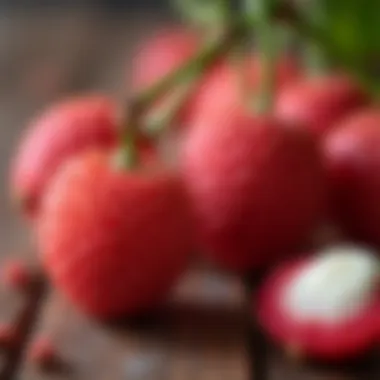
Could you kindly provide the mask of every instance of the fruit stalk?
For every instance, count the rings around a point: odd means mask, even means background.
[[[306,41],[304,51],[304,60],[307,69],[311,75],[316,75],[323,74],[327,70],[329,65],[328,60],[324,51],[322,47],[318,42],[314,41]],[[302,5],[302,10],[311,23],[315,25],[322,25],[325,20],[325,15],[323,9],[319,1],[313,0]]]
[[[154,136],[159,134],[163,132],[166,128],[170,126],[176,118],[179,113],[183,108],[184,103],[187,101],[189,96],[197,85],[197,81],[193,81],[190,79],[188,79],[179,85],[177,90],[168,104],[163,111],[158,112],[153,115],[153,117],[149,118],[147,122],[146,128],[144,128],[144,132],[146,131],[149,135]]]
[[[129,168],[135,167],[138,163],[138,156],[136,146],[136,142],[138,134],[141,129],[141,117],[156,99],[174,87],[186,81],[189,83],[189,92],[192,87],[190,84],[196,81],[211,64],[228,52],[241,37],[243,37],[248,29],[245,18],[231,18],[230,24],[222,34],[215,39],[206,43],[203,49],[197,54],[183,65],[170,73],[161,80],[147,89],[134,96],[128,103],[123,116],[121,125],[123,133],[123,148],[121,154],[121,161],[123,165]],[[182,93],[177,100],[178,103],[169,108],[167,116],[163,115],[162,120],[166,122],[173,117],[185,97]],[[187,90],[183,91],[187,94]],[[160,126],[162,129],[162,122]]]
[[[200,0],[172,0],[173,6],[180,14],[186,22],[198,28],[204,29],[206,33],[215,31],[225,27],[231,15],[232,1],[228,0],[214,0],[210,1]]]
[[[258,34],[259,50],[262,63],[263,74],[257,107],[256,111],[260,113],[266,113],[271,110],[273,103],[273,97],[275,77],[275,49],[276,45],[274,39],[274,34],[272,20],[273,13],[272,12],[272,1],[262,0],[259,1],[247,0],[247,3],[252,3],[251,7],[251,11],[256,13],[256,29]]]
[[[222,34],[217,38],[207,43],[196,55],[183,65],[169,74],[161,80],[147,89],[137,94],[131,102],[132,108],[143,109],[147,108],[160,96],[191,75],[194,80],[217,59],[227,53],[233,47],[237,40],[243,37],[248,30],[248,26],[244,18],[236,18],[231,20],[230,24]]]

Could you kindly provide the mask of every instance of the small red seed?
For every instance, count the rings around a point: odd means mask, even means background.
[[[30,285],[32,281],[32,275],[30,270],[24,262],[20,260],[11,260],[7,262],[3,270],[3,283],[8,287],[15,290],[22,291],[26,290]]]
[[[31,363],[41,368],[46,368],[50,366],[56,361],[57,355],[56,349],[54,343],[49,338],[45,337],[39,337],[33,341],[29,347],[28,352],[28,358]]]
[[[14,326],[13,326],[9,324],[2,323],[1,325],[0,323],[0,346],[3,347],[7,347],[12,346],[16,343],[17,339],[17,335]]]

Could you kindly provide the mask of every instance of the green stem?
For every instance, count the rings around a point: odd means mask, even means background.
[[[187,23],[192,24],[198,29],[204,29],[207,31],[219,30],[227,24],[231,14],[231,0],[172,0],[173,6],[179,13],[180,15]]]
[[[139,132],[139,120],[141,117],[141,110],[138,105],[133,107],[126,107],[125,109],[126,113],[122,117],[121,127],[122,133],[121,149],[116,152],[116,158],[117,166],[123,168],[132,169],[138,166],[139,162],[139,157],[137,143]]]
[[[184,104],[198,83],[193,80],[188,80],[181,85],[170,100],[165,106],[164,110],[160,110],[156,113],[148,120],[144,129],[150,136],[155,136],[161,133],[172,124],[182,109]]]
[[[231,25],[223,34],[223,35],[206,44],[199,52],[182,66],[172,72],[148,89],[138,94],[132,102],[132,104],[141,108],[148,108],[153,101],[190,75],[196,76],[201,72],[208,68],[214,61],[228,52],[236,41],[238,39],[242,37],[247,30],[247,25],[244,18],[231,21]]]
[[[270,111],[273,105],[273,97],[275,82],[275,56],[276,44],[274,30],[272,22],[272,10],[271,1],[265,0],[250,0],[255,1],[256,5],[255,10],[257,16],[256,23],[259,40],[259,49],[261,58],[262,76],[261,89],[256,111],[259,113],[266,113]]]
[[[244,18],[231,19],[230,24],[222,34],[214,40],[210,41],[193,57],[184,64],[147,89],[134,96],[128,103],[126,108],[129,112],[122,119],[121,125],[123,146],[121,154],[118,157],[124,167],[129,168],[133,168],[138,165],[138,152],[136,146],[136,141],[141,130],[141,121],[142,117],[153,103],[154,101],[174,87],[186,81],[192,82],[201,76],[204,71],[220,57],[227,53],[232,47],[234,43],[242,37],[246,33],[248,26]],[[168,114],[168,118],[173,117]]]
[[[319,75],[324,73],[329,67],[329,63],[326,55],[324,51],[320,45],[314,41],[309,41],[305,42],[303,48],[304,54],[304,62],[306,67],[308,71],[311,75]],[[303,19],[307,19],[310,25],[310,23],[316,27],[319,27],[324,24],[325,18],[324,9],[319,0],[311,0],[306,3],[302,8]]]
[[[247,76],[247,69],[246,64],[247,62],[246,57],[247,45],[248,41],[244,41],[237,46],[232,52],[230,59],[235,71],[238,88],[240,97],[244,105],[248,109],[250,109],[252,104],[252,96],[249,79]]]
[[[318,45],[310,41],[304,44],[303,55],[303,61],[307,71],[310,75],[315,76],[325,73],[328,66],[322,50]]]

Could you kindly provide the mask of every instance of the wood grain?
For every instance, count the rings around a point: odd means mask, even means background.
[[[40,314],[40,318],[34,332],[34,337],[47,336],[54,341],[62,359],[61,371],[43,374],[31,364],[26,361],[21,370],[20,379],[30,380],[39,379],[89,379],[98,380],[109,378],[117,380],[121,379],[136,380],[144,379],[161,380],[184,380],[196,378],[201,380],[228,379],[244,380],[246,375],[244,368],[245,353],[244,338],[244,330],[238,305],[228,297],[212,303],[196,303],[198,299],[210,299],[210,293],[199,287],[192,287],[194,277],[198,279],[197,284],[202,284],[201,278],[208,275],[193,271],[182,283],[176,293],[166,306],[148,316],[107,325],[94,322],[73,309],[71,305],[53,291],[49,295]],[[222,279],[217,276],[213,279],[215,288],[225,289],[230,293],[233,288],[238,289],[232,283],[230,287],[225,285],[225,278],[219,285],[214,282]]]

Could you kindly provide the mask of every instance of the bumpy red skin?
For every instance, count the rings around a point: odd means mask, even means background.
[[[137,90],[143,89],[155,83],[171,72],[179,67],[194,55],[199,45],[199,39],[197,35],[190,30],[177,27],[168,27],[157,32],[153,38],[143,43],[134,58],[132,69],[132,85]],[[176,121],[180,124],[185,124],[191,111],[192,96],[185,104]],[[158,101],[157,106],[160,107],[165,105],[165,101],[162,103]]]
[[[325,184],[321,158],[315,143],[306,131],[293,128],[284,128],[280,122],[271,117],[259,116],[251,116],[242,112],[239,108],[225,109],[218,119],[214,118],[213,123],[203,122],[190,128],[182,150],[182,168],[192,199],[197,221],[200,244],[207,255],[224,268],[240,271],[244,271],[271,264],[277,259],[304,242],[317,223],[324,208],[325,198]]]
[[[207,117],[213,118],[215,114],[219,114],[222,109],[233,106],[244,106],[243,97],[239,81],[241,80],[237,71],[236,67],[229,62],[221,62],[213,68],[213,69],[203,82],[193,102],[191,116],[188,123],[192,124],[199,117],[203,119]],[[244,61],[242,66],[244,82],[243,85],[248,87],[249,91],[254,91],[259,89],[260,81],[262,76],[261,63],[257,56],[248,56]],[[283,57],[277,62],[276,87],[279,89],[298,78],[300,71],[295,61],[288,57]]]
[[[338,361],[361,355],[377,341],[380,325],[380,299],[377,295],[371,304],[357,315],[340,323],[331,325],[316,320],[304,321],[297,321],[284,310],[282,303],[282,292],[284,288],[299,272],[308,263],[308,259],[303,259],[279,266],[271,276],[265,282],[259,294],[258,308],[253,309],[253,313],[258,314],[260,322],[264,328],[272,337],[278,343],[286,349],[296,349],[301,356],[322,360]]]
[[[313,133],[318,137],[324,136],[339,120],[351,112],[369,103],[369,97],[359,86],[347,77],[342,75],[335,76],[315,77],[301,79],[287,86],[280,92],[275,105],[275,114],[280,118],[295,125],[302,125]]]
[[[112,318],[139,313],[155,305],[163,299],[186,267],[193,242],[193,222],[189,211],[187,195],[178,176],[163,169],[158,169],[152,172],[126,171],[114,169],[109,156],[101,153],[91,152],[70,162],[57,174],[47,192],[43,205],[38,227],[38,238],[42,261],[48,274],[56,286],[83,311],[93,316],[104,319]]]
[[[326,138],[323,146],[327,171],[331,188],[331,207],[333,216],[349,237],[375,245],[380,246],[380,205],[379,201],[380,187],[380,128],[380,110],[374,108],[360,111],[351,115],[341,122]]]
[[[22,137],[21,143],[12,163],[11,174],[11,189],[12,197],[20,202],[25,213],[33,217],[38,213],[39,203],[46,185],[59,166],[68,158],[91,146],[109,147],[116,143],[116,129],[114,104],[108,98],[98,95],[68,99],[51,107],[36,118],[29,126]]]

